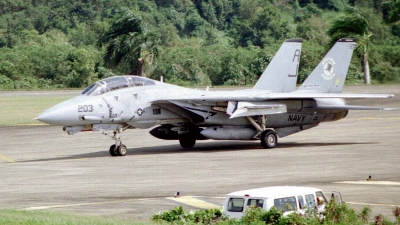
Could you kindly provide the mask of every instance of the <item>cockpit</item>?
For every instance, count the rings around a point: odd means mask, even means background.
[[[112,77],[101,80],[91,85],[87,88],[81,93],[90,96],[94,96],[98,95],[115,90],[125,88],[137,86],[156,85],[155,81],[152,80],[147,78],[135,76],[114,76],[116,77]]]

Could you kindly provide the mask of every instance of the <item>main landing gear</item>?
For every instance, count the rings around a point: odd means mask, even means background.
[[[276,132],[272,129],[270,129],[266,128],[266,119],[265,115],[261,115],[259,121],[254,120],[252,117],[247,117],[251,124],[256,128],[258,132],[255,136],[256,137],[260,137],[262,147],[265,148],[274,148],[276,147],[278,142],[278,138]]]
[[[189,133],[184,134],[180,135],[179,140],[179,142],[182,148],[190,148],[194,147],[195,143],[196,143],[196,139],[195,135],[189,132]]]
[[[261,134],[261,144],[263,148],[272,148],[276,147],[278,138],[277,137],[276,132],[272,130],[269,129],[264,131]]]
[[[120,138],[120,134],[122,133],[122,128],[117,128],[114,132],[113,140],[115,140],[115,144],[111,145],[109,151],[110,155],[114,157],[115,156],[125,156],[127,152],[127,148],[126,146],[122,144],[122,142]]]

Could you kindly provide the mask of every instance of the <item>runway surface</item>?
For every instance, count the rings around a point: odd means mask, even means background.
[[[126,130],[122,137],[129,150],[126,157],[109,157],[108,148],[113,142],[110,136],[105,136],[99,133],[86,132],[70,136],[62,131],[62,127],[48,126],[32,126],[0,127],[0,134],[2,142],[0,149],[0,208],[7,208],[37,210],[54,210],[84,214],[112,216],[150,220],[151,216],[160,211],[165,211],[181,204],[186,210],[216,207],[220,207],[226,194],[233,191],[275,185],[298,185],[322,188],[327,195],[332,191],[339,191],[346,202],[358,211],[367,204],[371,207],[373,215],[382,214],[393,221],[392,208],[400,205],[400,111],[350,111],[346,118],[337,122],[323,123],[317,127],[279,140],[279,146],[274,149],[263,149],[258,141],[247,142],[235,141],[199,141],[192,150],[183,150],[177,141],[166,141],[157,139],[148,134],[148,130]],[[394,99],[383,100],[361,101],[365,105],[400,107],[400,86],[377,86],[367,87],[347,87],[346,92],[381,93],[393,93],[397,95]],[[180,192],[180,197],[174,198],[175,192]],[[371,181],[365,181],[369,175],[373,176]]]

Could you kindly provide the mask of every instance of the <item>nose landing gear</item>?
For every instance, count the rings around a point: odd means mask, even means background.
[[[109,152],[111,156],[125,156],[127,152],[127,148],[126,146],[122,144],[118,146],[117,146],[114,144],[110,146],[110,148]]]
[[[123,146],[120,136],[120,135],[122,132],[122,128],[118,128],[114,131],[114,135],[112,139],[115,140],[115,144],[111,145],[109,151],[110,155],[114,157],[115,156],[125,156],[127,152],[127,148],[124,144]]]

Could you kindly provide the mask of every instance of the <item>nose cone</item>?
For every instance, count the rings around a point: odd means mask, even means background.
[[[62,126],[76,125],[79,123],[79,119],[77,111],[77,104],[76,97],[72,99],[68,100],[54,106],[48,109],[38,116],[36,119],[42,122],[53,125],[64,125]]]

